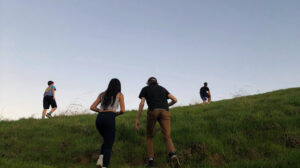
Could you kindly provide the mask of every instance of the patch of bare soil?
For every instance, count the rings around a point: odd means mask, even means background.
[[[239,146],[240,144],[240,140],[238,138],[234,137],[231,137],[227,139],[226,143],[231,146],[232,150],[233,148],[233,153],[236,159],[240,158],[242,154],[242,151]]]
[[[192,143],[191,146],[183,150],[179,153],[179,159],[184,162],[185,161],[189,160],[191,158],[195,158],[199,161],[202,161],[206,159],[210,153],[208,147],[203,143]]]
[[[79,155],[73,155],[73,157],[72,157],[74,162],[77,164],[82,165],[87,165],[91,163],[92,162],[96,162],[96,161],[98,158],[98,153],[100,152],[96,151],[92,151],[94,152],[90,152],[82,155],[83,154]]]
[[[194,154],[198,155],[200,160],[204,160],[209,154],[209,150],[207,146],[205,146],[207,145],[203,143],[201,144],[194,144],[191,149],[191,154],[194,155]]]
[[[282,136],[282,138],[284,141],[287,147],[294,148],[299,148],[300,146],[300,138],[298,137],[294,137],[294,136],[287,133],[284,133]]]
[[[126,162],[126,165],[132,167],[134,167],[138,165],[142,165],[146,163],[147,161],[147,159],[146,158],[142,159],[138,157],[127,157],[125,158]]]
[[[208,162],[212,165],[215,166],[221,166],[225,164],[225,157],[219,154],[214,154],[210,156],[205,160]]]
[[[239,139],[235,137],[231,137],[226,140],[227,144],[231,146],[233,153],[235,159],[239,159],[242,158],[247,160],[251,160],[260,158],[261,156],[261,155],[258,150],[254,148],[248,149],[249,148],[244,149]]]

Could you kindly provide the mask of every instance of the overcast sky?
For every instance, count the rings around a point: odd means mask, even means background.
[[[191,103],[200,102],[199,89],[206,80],[211,90],[213,100],[232,98],[235,94],[253,94],[280,89],[300,86],[300,0],[217,0],[206,1],[198,0],[117,0],[113,1],[91,0],[25,0],[0,0],[0,116],[9,119],[17,119],[23,117],[41,117],[43,92],[47,86],[47,80],[53,80],[57,89],[58,113],[64,111],[72,104],[80,104],[82,108],[88,108],[101,91],[105,90],[110,79],[115,77],[120,79],[127,109],[137,109],[139,101],[138,96],[148,77],[153,76],[157,77],[160,84],[165,87],[179,99],[178,105],[186,105]]]

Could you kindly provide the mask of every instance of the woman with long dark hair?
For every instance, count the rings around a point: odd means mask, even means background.
[[[111,155],[112,147],[114,142],[115,136],[115,117],[125,112],[124,96],[121,92],[121,84],[119,80],[115,78],[110,81],[110,82],[107,89],[99,95],[95,101],[91,106],[90,109],[93,111],[98,112],[98,115],[96,121],[96,125],[97,129],[101,135],[103,137],[104,141],[101,148],[101,152],[97,162],[96,165],[100,168],[106,168],[108,167]],[[120,108],[120,111],[116,111]],[[98,109],[98,107],[99,103],[100,105]]]

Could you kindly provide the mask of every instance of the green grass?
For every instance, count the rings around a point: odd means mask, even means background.
[[[257,168],[300,167],[300,88],[294,88],[256,95],[215,102],[207,105],[196,105],[172,108],[171,112],[172,130],[172,137],[184,168],[206,167],[239,168]],[[102,140],[95,127],[96,114],[92,115],[61,116],[46,120],[28,119],[23,119],[16,121],[0,121],[0,167],[43,168],[70,167],[78,168],[83,167],[94,167]],[[140,132],[135,131],[135,121],[136,111],[131,111],[117,118],[117,133],[110,167],[115,168],[143,167],[146,158],[145,133],[146,117],[144,112],[141,120],[142,128]],[[160,168],[167,168],[165,148],[158,124],[155,140],[155,158]]]

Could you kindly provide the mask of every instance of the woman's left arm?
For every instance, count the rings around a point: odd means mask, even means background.
[[[124,95],[121,93],[119,94],[120,106],[120,112],[117,113],[117,115],[120,115],[124,113],[125,111]]]

